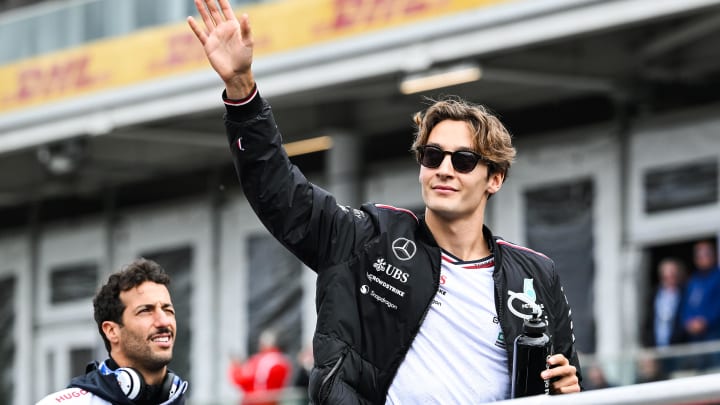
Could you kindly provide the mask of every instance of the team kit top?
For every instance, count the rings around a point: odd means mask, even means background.
[[[386,403],[396,405],[412,403],[421,404],[477,403],[501,400],[509,397],[510,386],[505,345],[494,302],[494,285],[492,276],[495,268],[492,256],[480,260],[464,262],[443,250],[441,257],[440,287],[416,338],[413,342],[390,387]],[[476,373],[467,373],[462,370],[476,370]]]

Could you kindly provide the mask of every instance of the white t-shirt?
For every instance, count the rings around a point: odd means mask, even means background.
[[[510,378],[507,367],[507,353],[495,306],[493,274],[495,261],[492,256],[477,261],[463,262],[443,250],[441,257],[441,272],[439,289],[423,323],[396,375],[389,389],[385,404],[475,404],[508,399],[510,392]]]

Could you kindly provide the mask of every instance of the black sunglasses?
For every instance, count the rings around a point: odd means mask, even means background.
[[[435,168],[439,167],[447,154],[451,155],[451,162],[454,169],[460,173],[468,173],[475,169],[478,162],[485,159],[481,155],[471,151],[463,150],[451,152],[452,151],[445,151],[436,146],[431,145],[417,146],[418,158],[418,163],[429,168]]]

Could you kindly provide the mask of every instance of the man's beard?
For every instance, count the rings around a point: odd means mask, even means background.
[[[155,371],[160,370],[167,366],[171,362],[172,358],[172,353],[162,354],[160,355],[150,352],[146,354],[135,360],[137,364],[142,364],[144,368],[151,371]]]
[[[169,364],[172,359],[172,350],[167,351],[160,353],[153,352],[147,340],[126,330],[124,338],[124,351],[129,360],[138,367],[151,371],[155,371],[160,370]],[[162,332],[170,332],[168,331],[159,331]]]

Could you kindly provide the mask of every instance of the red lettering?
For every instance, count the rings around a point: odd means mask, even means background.
[[[405,17],[410,17],[422,13],[430,11],[443,5],[448,0],[334,0],[334,7],[335,15],[332,21],[326,26],[319,27],[319,31],[339,31],[379,22],[387,22],[394,18]]]
[[[88,55],[81,55],[81,56],[62,61],[54,64],[45,69],[36,67],[27,69],[19,72],[18,77],[19,88],[15,96],[18,101],[24,101],[31,98],[47,96],[55,94],[61,94],[69,91],[81,89],[97,83],[99,79],[91,76],[89,72],[89,67],[90,59]]]
[[[151,64],[151,68],[162,68],[175,67],[190,62],[205,61],[205,56],[204,51],[195,38],[193,33],[188,33],[176,34],[167,38],[167,45],[168,53],[165,59]]]
[[[42,80],[43,72],[39,69],[28,69],[19,73],[18,77],[18,81],[20,84],[17,96],[18,99],[23,100],[32,97],[34,93],[39,93],[39,86]]]
[[[74,397],[80,397],[80,396],[88,394],[88,391],[87,391],[83,389],[75,389],[71,392],[67,393],[65,393],[57,397],[55,397],[55,401],[59,403],[62,403],[63,401],[72,399]]]
[[[445,275],[441,275],[440,278],[440,285],[444,285],[446,282],[446,277]]]
[[[331,25],[332,29],[339,30],[354,25],[357,18],[357,14],[360,14],[362,9],[363,0],[335,0],[336,14],[334,22]]]

